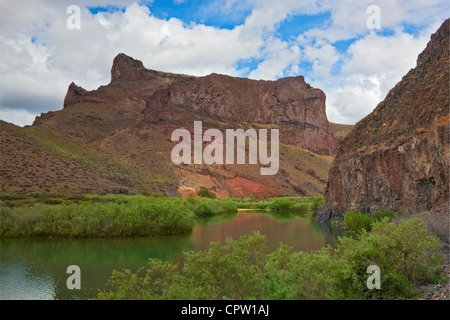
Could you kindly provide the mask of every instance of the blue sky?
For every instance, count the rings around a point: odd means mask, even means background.
[[[35,116],[43,112],[60,109],[68,85],[73,81],[90,91],[109,82],[111,64],[115,55],[122,52],[142,61],[147,68],[197,75],[206,75],[214,72],[255,79],[275,80],[281,77],[303,75],[310,84],[323,90],[327,96],[327,115],[330,121],[353,124],[371,112],[408,70],[414,67],[417,56],[424,48],[430,36],[449,15],[449,1],[433,0],[423,1],[389,0],[370,1],[358,0],[335,1],[329,0],[280,0],[211,0],[178,1],[84,0],[76,2],[81,11],[80,29],[70,30],[65,23],[68,18],[67,8],[73,1],[40,1],[0,2],[0,46],[2,58],[0,62],[0,119],[20,125],[31,124]],[[369,29],[367,22],[375,17],[368,8],[374,5],[379,9],[379,28]]]
[[[152,15],[160,19],[168,20],[171,18],[176,18],[182,21],[187,26],[194,24],[201,24],[222,29],[232,29],[236,26],[244,23],[246,18],[252,11],[250,5],[238,8],[234,7],[228,9],[220,10],[224,8],[215,6],[213,1],[200,0],[188,1],[151,1],[149,4],[141,0],[140,4],[148,8]],[[124,12],[127,6],[119,5],[113,5],[91,6],[86,6],[90,13],[94,14],[108,12]]]

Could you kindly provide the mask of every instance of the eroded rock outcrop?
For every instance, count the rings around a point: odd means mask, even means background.
[[[79,98],[88,94],[88,91],[72,82],[69,86],[69,87],[64,100],[64,107],[67,107],[68,105],[72,105],[78,102],[79,102]]]
[[[216,74],[212,74],[204,77],[192,78],[184,78],[157,92],[147,100],[146,119],[153,122],[172,119],[175,110],[184,109],[197,114],[205,114],[229,121],[281,125],[290,125],[291,127],[280,131],[282,142],[299,146],[320,154],[333,155],[337,152],[338,143],[330,129],[325,110],[325,94],[319,89],[313,88],[305,82],[303,76],[283,78],[276,81],[259,81]]]
[[[140,60],[135,59],[123,53],[120,53],[114,58],[113,63],[111,70],[111,83],[129,82],[144,81],[155,81],[161,83],[162,78],[168,82],[170,78],[171,79],[182,77],[182,75],[167,73],[153,70],[145,68],[143,64]],[[186,78],[190,78],[189,76],[185,76]]]
[[[449,201],[449,86],[449,20],[447,19],[432,37],[425,50],[419,55],[416,68],[411,70],[388,94],[383,102],[378,105],[372,113],[358,123],[342,143],[330,171],[325,197],[325,210],[317,216],[316,221],[323,222],[332,219],[341,219],[343,213],[353,210],[364,212],[371,212],[390,209],[417,212],[438,210]]]

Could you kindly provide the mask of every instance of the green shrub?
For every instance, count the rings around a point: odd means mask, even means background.
[[[310,207],[308,203],[296,201],[297,200],[291,200],[284,198],[277,198],[268,203],[268,207],[272,210],[277,211],[296,212],[302,214],[307,214],[310,209]]]
[[[9,200],[16,199],[16,194],[8,193],[1,193],[0,196],[0,200]]]
[[[119,237],[152,236],[186,233],[192,230],[194,214],[182,199],[167,200],[163,199],[144,200],[139,201],[135,198],[127,202],[93,202],[45,205],[47,204],[38,204],[26,207],[2,208],[0,217],[2,222],[0,232],[1,237],[37,237],[41,236],[66,237]],[[60,199],[44,199],[48,201],[63,201]]]
[[[389,210],[384,210],[386,211],[376,211],[374,214],[374,218],[378,221],[380,221],[385,218],[391,219],[392,218],[396,215],[395,214],[393,211]]]
[[[221,200],[220,202],[222,210],[220,211],[222,215],[223,214],[227,214],[236,213],[237,211],[237,204],[230,200]]]
[[[110,289],[99,293],[98,298],[103,299],[208,299],[256,299],[261,298],[261,284],[264,273],[264,267],[267,257],[267,249],[265,245],[265,237],[257,233],[252,236],[244,236],[237,240],[228,239],[224,245],[217,243],[211,243],[211,247],[208,251],[200,252],[191,252],[185,253],[186,262],[180,274],[175,264],[152,260],[149,261],[149,267],[146,273],[132,273],[128,270],[121,272],[114,272],[106,287]]]
[[[372,217],[366,214],[355,212],[349,212],[344,215],[344,223],[346,227],[347,230],[350,231],[359,232],[363,230],[369,231],[371,230],[373,221],[374,221]]]
[[[34,197],[39,198],[41,195],[41,193],[37,191],[32,191],[34,192],[29,192],[24,196],[29,197]]]
[[[297,213],[303,214],[307,214],[310,209],[310,208],[309,204],[305,203],[294,203],[292,207],[291,206],[291,210]]]
[[[268,202],[234,202],[237,206],[238,208],[251,209],[264,209],[268,208],[269,205]]]
[[[216,198],[216,195],[212,192],[207,189],[208,188],[203,187],[202,186],[198,192],[198,194],[200,197],[204,197],[214,199]]]
[[[165,263],[155,260],[150,260],[148,272],[132,273],[128,270],[113,273],[106,290],[99,293],[98,299],[297,299],[408,299],[417,297],[418,292],[417,285],[424,283],[434,283],[442,280],[440,244],[435,235],[428,235],[423,221],[417,218],[403,221],[396,225],[390,224],[387,219],[374,223],[372,232],[363,231],[355,238],[343,238],[335,249],[328,247],[312,253],[294,252],[292,248],[282,245],[272,253],[268,252],[265,237],[258,233],[235,240],[228,238],[225,244],[213,243],[208,251],[184,253],[186,261],[181,271],[175,263]],[[381,289],[367,289],[367,267],[376,264],[381,270]]]
[[[200,200],[192,195],[187,196],[189,197],[184,198],[184,201],[189,204],[194,206],[198,204],[199,201]]]
[[[165,193],[161,192],[153,192],[155,193],[151,194],[152,197],[159,198],[164,198],[166,197]]]
[[[202,217],[208,217],[216,215],[213,209],[213,208],[204,202],[200,202],[194,209],[194,212],[197,216]]]
[[[387,219],[374,223],[372,232],[363,232],[356,239],[348,238],[343,238],[335,251],[335,258],[341,260],[342,264],[350,267],[350,271],[340,274],[337,286],[342,289],[342,294],[351,299],[404,299],[417,297],[418,292],[416,284],[437,282],[441,280],[442,274],[440,263],[442,256],[439,252],[441,245],[435,235],[428,235],[424,222],[419,218],[402,221],[397,225],[390,224]],[[381,290],[370,290],[366,288],[367,275],[366,270],[369,265],[377,265],[381,271]]]
[[[282,198],[278,198],[273,200],[269,203],[269,208],[276,211],[290,211],[293,207],[293,205],[294,203],[287,199]]]
[[[279,300],[312,300],[333,299],[342,298],[337,287],[338,277],[339,272],[345,267],[341,265],[339,260],[333,258],[329,249],[321,250],[313,253],[295,252],[290,248],[285,245],[281,245],[276,251],[271,254],[265,267],[266,275],[263,281],[262,287],[264,299]]]
[[[210,199],[206,198],[201,198],[203,199],[198,199],[198,204],[195,205],[193,210],[196,215],[200,217],[208,217],[212,216],[229,214],[237,212],[237,205],[233,201],[229,200]]]
[[[46,204],[54,205],[63,203],[61,199],[49,198],[45,198],[44,200],[43,198],[43,203]]]
[[[315,197],[310,206],[310,210],[313,216],[315,217],[322,208],[323,208],[324,204],[324,197],[322,196],[318,196],[320,197]]]

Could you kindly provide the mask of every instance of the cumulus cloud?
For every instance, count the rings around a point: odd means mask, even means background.
[[[339,55],[336,50],[336,48],[329,44],[325,44],[320,46],[312,45],[305,46],[303,59],[312,63],[312,68],[313,74],[315,78],[325,78],[330,77],[330,73],[332,68],[339,60]]]
[[[354,123],[370,112],[396,82],[414,65],[417,54],[422,51],[431,34],[447,16],[448,2],[443,0],[422,0],[412,3],[405,0],[390,1],[384,0],[375,1],[289,0],[280,1],[266,0],[216,0],[200,9],[202,15],[235,12],[248,15],[230,29],[197,22],[184,21],[176,17],[158,18],[151,12],[158,2],[148,1],[86,0],[76,2],[81,9],[81,30],[70,30],[66,27],[67,7],[74,2],[69,0],[55,1],[48,0],[30,1],[0,1],[0,109],[0,118],[20,125],[31,124],[33,114],[60,109],[68,84],[73,81],[89,90],[109,82],[111,62],[120,51],[142,61],[146,67],[158,70],[198,75],[205,75],[213,72],[259,79],[274,79],[289,75],[304,75],[311,84],[324,90],[327,95],[327,114],[332,122]],[[303,31],[289,40],[283,39],[277,32],[280,25],[288,19],[297,15],[312,16],[329,12],[331,16],[326,22]],[[366,28],[367,6],[374,3],[380,6],[383,31],[372,32]],[[413,35],[403,28],[411,25],[422,30]],[[88,8],[105,7],[109,10],[93,14]],[[347,48],[339,48],[338,41],[353,40]],[[253,65],[244,65],[241,61],[253,61]],[[230,21],[235,21],[236,17],[229,17]],[[384,33],[385,29],[392,31],[388,34]],[[176,2],[183,6],[183,1]]]
[[[322,88],[328,95],[327,110],[329,119],[335,122],[352,124],[371,112],[379,102],[383,100],[391,88],[395,86],[408,71],[416,65],[416,59],[418,55],[425,47],[429,39],[429,32],[423,32],[420,36],[416,37],[397,29],[394,35],[386,37],[372,33],[366,37],[354,42],[347,50],[348,55],[342,60],[339,73],[331,77],[320,76],[314,83]]]
[[[366,11],[367,7],[374,2],[356,1],[346,1],[335,6],[332,10],[332,17],[328,24],[323,27],[313,28],[298,36],[297,41],[304,52],[302,60],[312,62],[312,72],[305,77],[313,85],[322,89],[327,94],[327,115],[330,121],[348,124],[353,124],[371,112],[379,102],[383,100],[388,92],[411,68],[415,67],[418,54],[424,49],[431,35],[440,25],[445,18],[448,10],[448,3],[437,1],[428,2],[422,1],[409,5],[404,1],[377,1],[381,14],[381,30],[368,30],[366,23],[368,15]],[[344,52],[337,52],[337,42],[350,39],[354,40]],[[413,35],[405,31],[405,27],[411,26],[422,31]]]
[[[261,54],[263,61],[258,66],[258,67],[249,74],[249,78],[256,79],[275,79],[283,76],[284,70],[295,65],[299,60],[301,54],[300,49],[297,45],[290,45],[286,42],[279,39],[272,39],[262,51]]]

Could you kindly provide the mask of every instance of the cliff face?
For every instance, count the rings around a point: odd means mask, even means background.
[[[197,114],[205,114],[222,120],[241,123],[252,123],[286,125],[290,125],[289,129],[280,132],[282,142],[295,145],[323,155],[334,155],[337,151],[338,143],[331,131],[325,112],[325,95],[321,90],[313,88],[305,82],[303,77],[292,77],[280,79],[276,81],[258,81],[215,74],[204,77],[194,78],[184,78],[157,92],[147,100],[147,105],[145,112],[147,120],[155,122],[173,119],[174,111],[180,109]]]
[[[325,209],[316,219],[319,223],[332,219],[341,219],[343,213],[354,210],[362,212],[371,212],[388,209],[415,212],[438,210],[449,201],[449,75],[449,20],[446,20],[432,37],[425,50],[419,55],[416,68],[411,70],[388,94],[383,102],[378,105],[372,113],[358,123],[342,143],[329,172],[329,178],[325,194]]]

